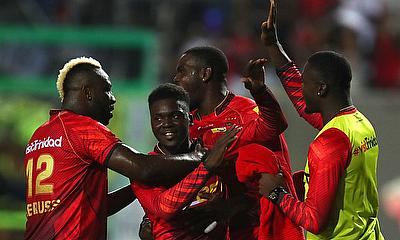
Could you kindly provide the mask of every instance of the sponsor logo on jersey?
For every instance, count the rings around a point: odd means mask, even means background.
[[[364,140],[361,141],[360,145],[355,147],[353,151],[353,155],[356,156],[358,156],[360,153],[365,152],[374,147],[378,145],[378,144],[377,140],[375,136],[370,136],[372,137],[365,137]]]
[[[216,127],[218,128],[213,128],[211,129],[212,133],[225,132],[226,132],[227,128],[226,130],[226,127]]]
[[[61,137],[55,139],[48,137],[43,138],[43,140],[35,140],[30,143],[27,147],[26,150],[26,154],[27,154],[40,149],[52,147],[61,147],[62,145],[62,136],[59,136]]]

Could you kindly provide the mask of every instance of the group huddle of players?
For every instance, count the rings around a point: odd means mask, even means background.
[[[194,47],[184,52],[178,61],[173,83],[162,84],[152,91],[148,98],[152,131],[158,142],[150,154],[143,154],[126,145],[106,127],[111,118],[116,100],[112,92],[110,78],[96,59],[83,57],[69,60],[60,71],[57,81],[57,87],[62,104],[61,109],[50,111],[50,119],[37,129],[28,143],[25,158],[27,216],[25,239],[107,239],[107,217],[122,209],[137,198],[146,214],[139,233],[141,239],[304,239],[307,230],[307,239],[384,239],[379,229],[376,175],[378,143],[366,148],[360,147],[366,139],[377,139],[372,125],[352,104],[350,96],[351,69],[348,62],[339,54],[328,51],[314,53],[308,60],[303,72],[289,59],[279,43],[276,30],[276,4],[271,1],[268,19],[262,25],[261,39],[266,47],[266,59],[250,60],[243,72],[242,81],[255,100],[233,94],[227,87],[228,60],[221,50],[208,46]],[[283,134],[288,124],[278,102],[266,85],[264,67],[268,60],[275,68],[285,90],[300,116],[320,131],[310,146],[305,170],[293,175],[287,145]],[[131,184],[108,194],[107,167],[131,179]]]

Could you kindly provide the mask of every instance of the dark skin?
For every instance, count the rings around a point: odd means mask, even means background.
[[[130,185],[126,186],[107,194],[108,209],[107,210],[107,216],[110,216],[116,213],[121,210],[125,207],[127,206],[136,199],[136,197],[132,190]]]
[[[152,224],[149,218],[145,215],[142,220],[139,230],[139,234],[138,234],[141,240],[153,240],[154,238],[152,234]]]
[[[191,122],[191,116],[189,112],[189,105],[188,103],[171,98],[169,99],[161,99],[154,102],[149,107],[150,111],[151,125],[154,136],[158,139],[158,147],[167,155],[186,153],[189,152],[190,145],[189,134],[189,125]]]
[[[183,54],[178,61],[176,69],[177,72],[174,78],[174,82],[184,88],[189,93],[191,100],[191,109],[197,109],[199,114],[203,116],[212,113],[217,105],[222,102],[227,93],[228,90],[225,76],[221,74],[215,74],[214,68],[204,65],[202,61],[189,53],[187,54]]]
[[[304,67],[304,70],[302,74],[303,80],[303,92],[306,103],[306,113],[320,113],[322,117],[324,125],[332,119],[339,111],[345,107],[352,105],[349,91],[344,89],[338,88],[330,79],[324,79],[315,67],[311,64],[307,62]],[[267,58],[275,68],[280,68],[291,61],[283,49],[278,39],[277,30],[277,0],[270,0],[270,8],[267,20],[262,23],[261,30],[261,40],[266,47]],[[276,176],[268,174],[262,174],[260,181],[259,192],[266,197],[275,188],[279,186],[284,186],[284,180],[281,174]]]
[[[199,114],[203,116],[212,113],[215,109],[223,100],[228,90],[225,75],[221,74],[216,74],[212,67],[205,66],[201,60],[189,53],[182,55],[178,61],[176,69],[177,71],[174,82],[182,87],[189,93],[191,100],[191,108],[196,109]],[[256,200],[243,195],[238,195],[227,200],[219,199],[212,201],[202,209],[194,210],[192,216],[188,217],[187,225],[186,227],[192,231],[201,231],[210,224],[213,220],[225,221],[239,213],[247,211],[252,206]],[[264,80],[264,70],[263,66],[267,59],[249,60],[244,70],[242,80],[246,89],[248,89],[252,94],[264,90],[266,87]],[[208,196],[202,196],[204,199]],[[195,219],[197,221],[189,221]]]
[[[201,148],[197,148],[197,151],[188,154],[168,156],[151,156],[140,153],[124,144],[118,144],[109,157],[107,167],[133,180],[145,184],[160,184],[166,181],[176,181],[184,177],[197,166],[204,155],[205,151]],[[107,126],[112,116],[112,111],[116,102],[115,98],[111,91],[111,83],[107,74],[100,68],[94,67],[90,70],[75,74],[73,78],[69,79],[68,87],[65,91],[65,97],[62,104],[62,109],[69,110],[78,114],[90,117],[95,120]],[[108,196],[109,215],[113,214],[134,200],[135,196],[126,187],[117,193],[113,193]],[[208,169],[213,169],[214,165],[210,164]]]
[[[154,102],[149,106],[150,112],[150,118],[152,130],[155,137],[157,138],[158,142],[157,146],[167,155],[179,153],[184,153],[189,151],[190,144],[189,135],[189,124],[191,123],[191,119],[189,111],[189,103],[188,103],[171,98],[167,99],[161,99]],[[213,165],[217,168],[223,162],[223,156],[228,145],[233,142],[235,138],[231,138],[241,129],[236,126],[234,126],[228,130],[225,135],[218,140],[213,149],[208,156],[206,160],[206,164]],[[151,222],[145,219],[144,218],[140,226],[139,236],[143,239],[152,239],[151,232]],[[202,226],[196,225],[197,228],[201,228],[201,232],[207,225],[200,225]]]

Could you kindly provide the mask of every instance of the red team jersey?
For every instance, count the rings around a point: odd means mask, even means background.
[[[100,123],[88,117],[76,114],[70,111],[52,110],[50,114],[50,119],[35,131],[27,146],[24,161],[26,176],[26,214],[27,218],[25,239],[106,239],[107,205],[107,193],[108,189],[106,161],[109,155],[120,140],[106,127]]]
[[[238,148],[251,143],[258,143],[268,148],[281,157],[280,167],[284,170],[291,173],[290,161],[286,141],[281,133],[287,128],[287,122],[277,102],[270,92],[268,90],[253,94],[255,101],[251,99],[229,93],[221,104],[216,108],[214,112],[206,116],[201,116],[194,111],[194,124],[190,129],[190,136],[194,138],[202,138],[205,146],[209,147],[213,146],[219,136],[225,132],[227,128],[235,124],[244,128],[238,133],[238,138],[227,151],[225,156],[228,158],[229,164],[221,175],[228,186],[229,197],[245,194],[255,198],[255,202],[258,202],[257,192],[257,185],[251,188],[243,189],[243,185],[240,185],[235,174],[235,164]],[[230,232],[231,239],[258,239],[259,216],[260,214],[259,203],[250,210],[231,219]],[[289,190],[295,195],[291,177],[288,181]]]
[[[201,191],[205,191],[212,194],[224,193],[223,189],[218,177],[210,175],[202,162],[197,168],[190,173],[183,179],[175,185],[171,187],[153,187],[133,182],[131,186],[146,214],[152,223],[153,237],[158,240],[170,239],[181,240],[204,240],[225,239],[227,230],[227,226],[221,223],[217,225],[217,228],[208,234],[201,232],[192,233],[187,230],[184,224],[187,218],[191,218],[191,215],[187,215],[192,208],[196,208],[206,204],[197,194]],[[156,147],[154,152],[148,154],[162,154],[162,152]]]
[[[347,136],[341,131],[335,128],[331,128],[323,133],[310,144],[308,155],[308,161],[310,168],[310,172],[313,172],[313,188],[310,188],[307,194],[307,203],[299,201],[289,195],[285,195],[280,205],[283,212],[298,225],[302,226],[309,231],[315,232],[325,226],[331,209],[332,202],[335,198],[337,189],[341,179],[349,162],[349,154],[351,151],[351,145]],[[292,61],[276,71],[287,94],[300,116],[316,129],[321,130],[323,126],[323,119],[320,113],[307,114],[305,111],[306,104],[304,99],[302,87],[303,78],[297,66]],[[345,111],[339,112],[336,116],[353,113],[357,110],[353,107],[349,107]],[[339,161],[331,161],[336,158]]]

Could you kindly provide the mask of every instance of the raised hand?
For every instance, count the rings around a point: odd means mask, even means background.
[[[250,60],[244,69],[241,80],[244,84],[245,88],[251,91],[252,93],[265,89],[265,71],[264,66],[267,61],[266,59],[258,59],[256,60]]]
[[[261,35],[261,39],[264,45],[267,46],[272,45],[278,42],[277,31],[276,26],[277,20],[277,9],[275,0],[270,0],[270,5],[269,12],[267,20],[263,22],[261,27],[262,31]]]
[[[205,167],[209,170],[213,171],[219,167],[223,162],[223,158],[225,153],[227,149],[230,145],[237,137],[236,134],[243,128],[236,126],[238,125],[233,125],[232,127],[225,132],[226,133],[220,136],[209,153],[206,160],[204,161]]]

